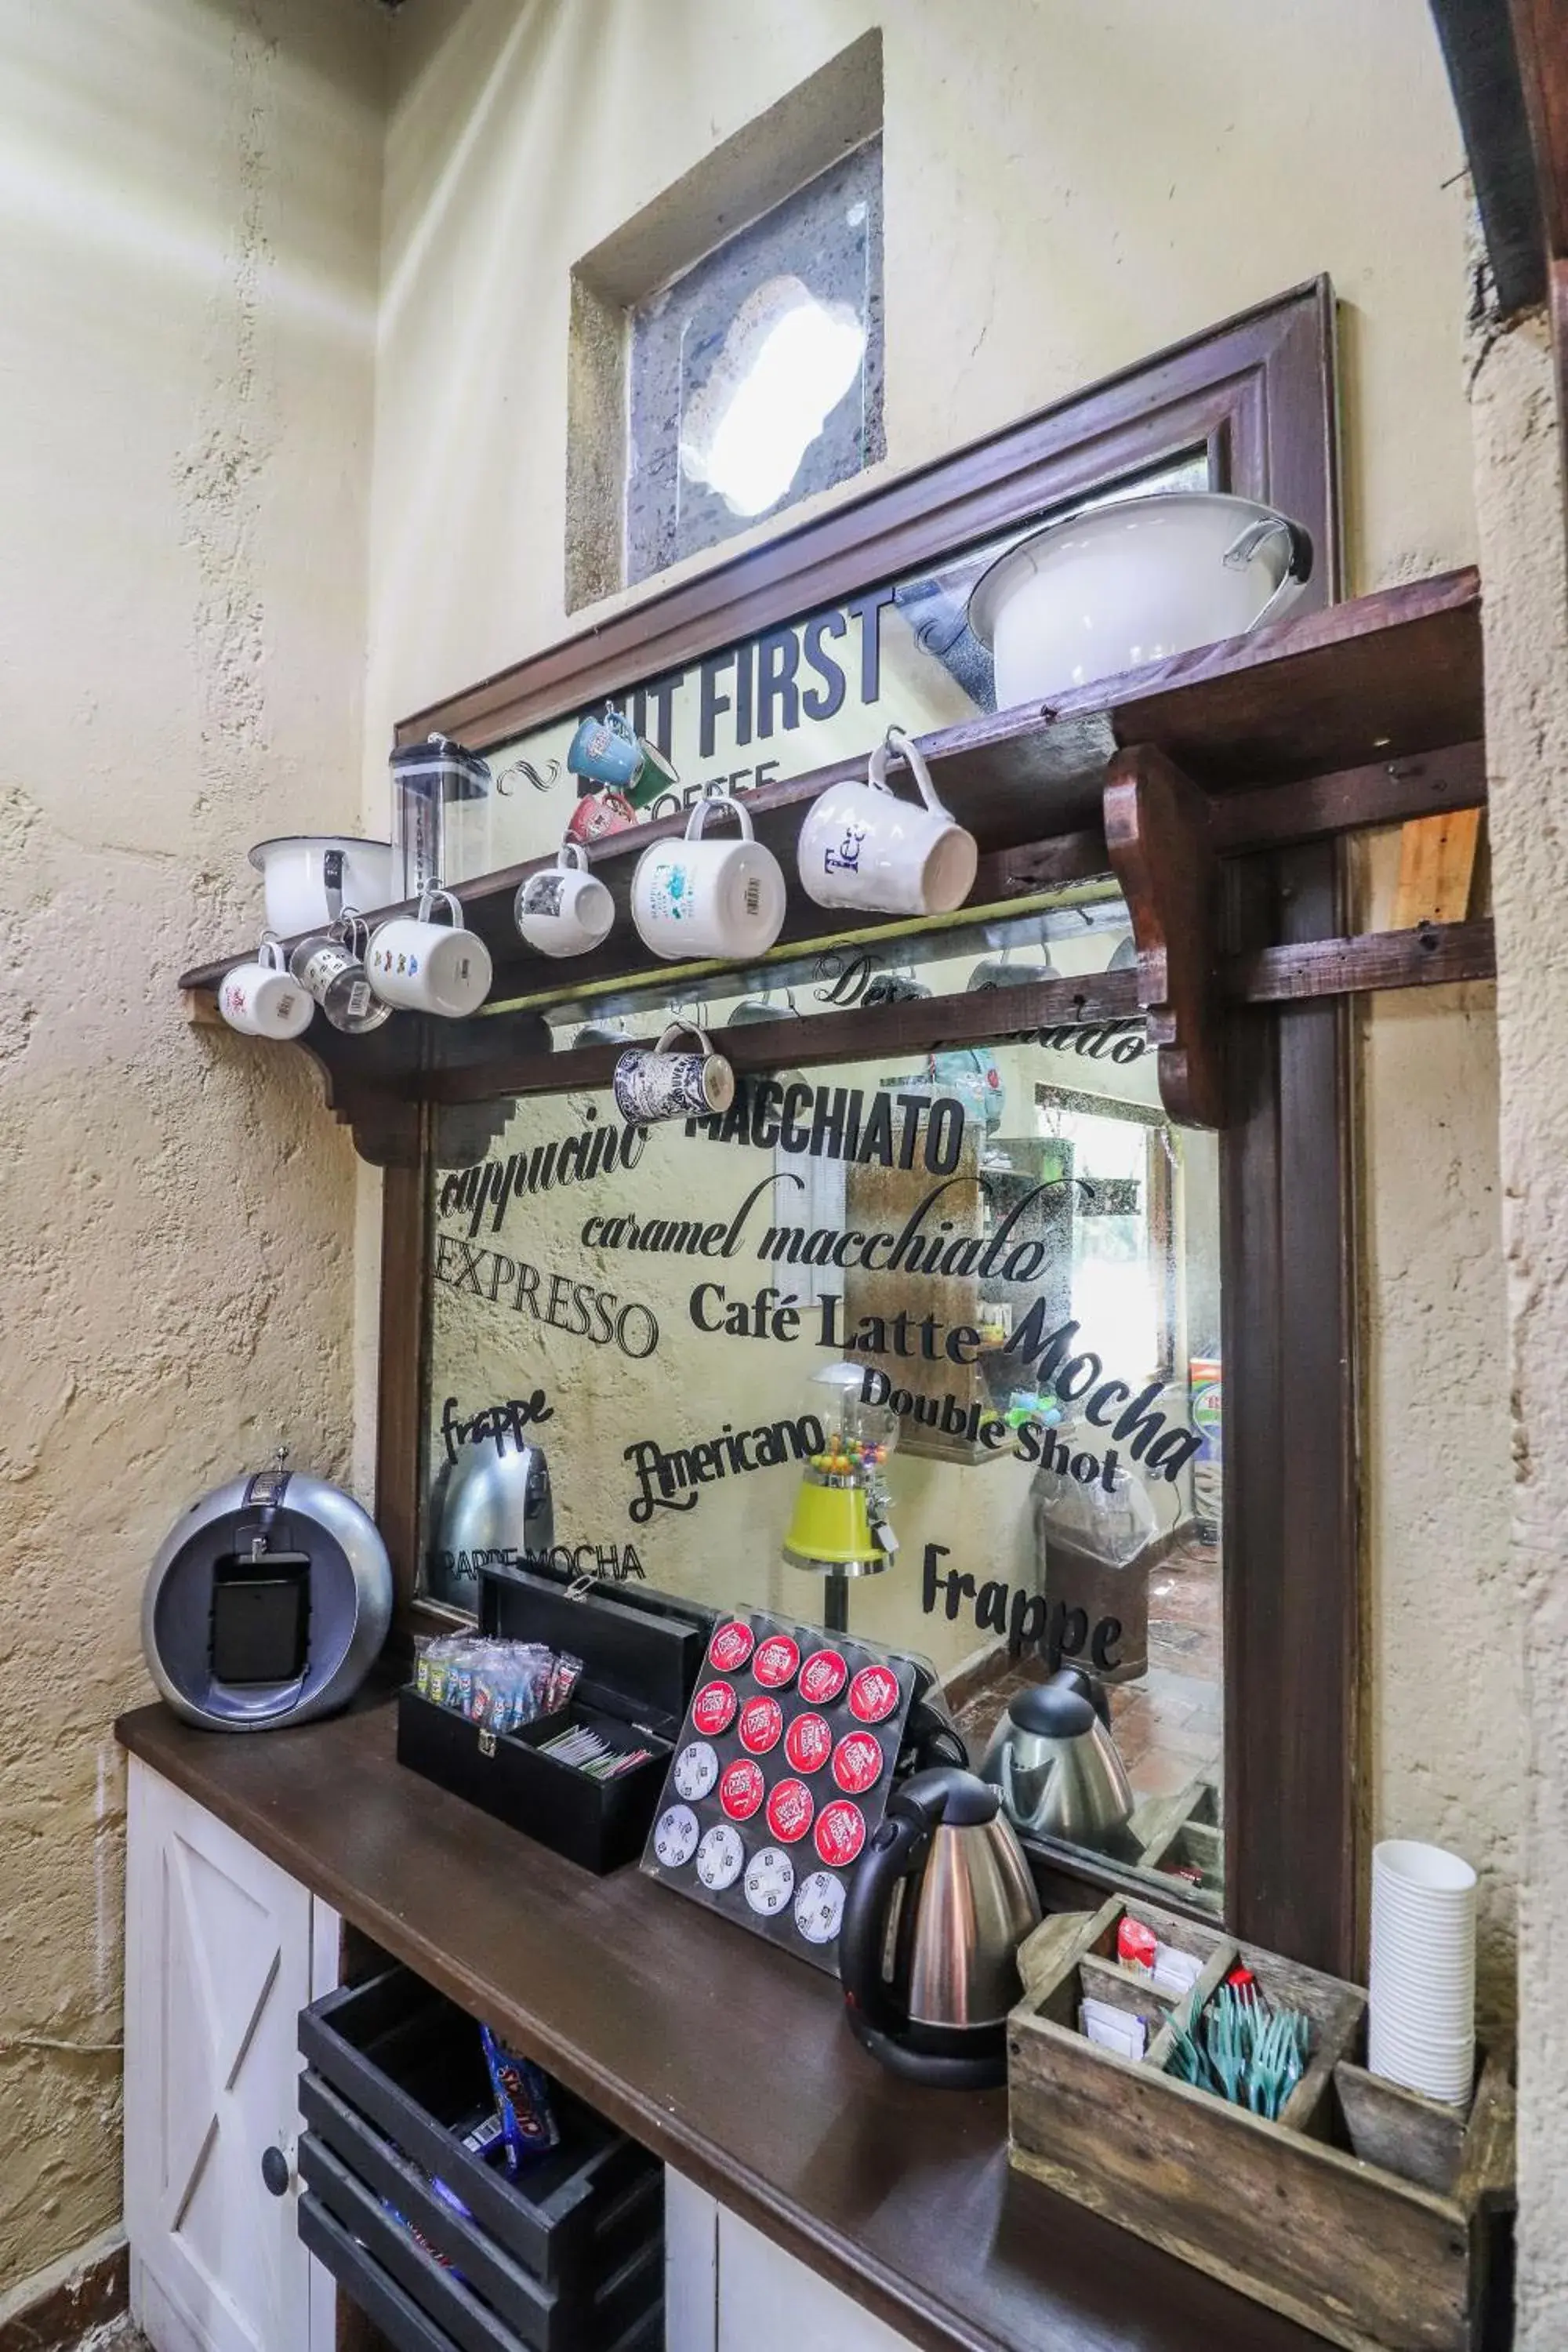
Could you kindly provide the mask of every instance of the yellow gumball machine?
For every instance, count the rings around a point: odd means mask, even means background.
[[[890,1523],[885,1467],[898,1439],[898,1417],[887,1407],[863,1402],[865,1367],[842,1361],[820,1369],[808,1382],[809,1411],[824,1432],[824,1449],[807,1462],[784,1546],[783,1557],[789,1566],[826,1575],[831,1581],[827,1623],[843,1622],[831,1601],[842,1598],[842,1580],[880,1572],[888,1567],[898,1547]]]

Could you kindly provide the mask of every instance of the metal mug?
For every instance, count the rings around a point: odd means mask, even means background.
[[[626,796],[637,810],[645,811],[665,795],[679,797],[680,784],[678,772],[658,745],[646,737],[637,737],[642,765],[636,782],[625,787]]]
[[[764,954],[775,942],[786,913],[787,893],[783,871],[771,850],[754,838],[750,814],[732,795],[721,793],[706,795],[694,804],[683,837],[660,837],[643,852],[632,878],[631,905],[634,922],[643,942],[661,958],[737,961]],[[708,818],[718,811],[734,818],[740,838],[704,838]]]
[[[635,826],[637,819],[630,802],[621,793],[609,789],[584,793],[577,801],[566,828],[566,838],[584,848],[619,832]]]
[[[600,945],[614,926],[615,902],[606,886],[589,870],[586,855],[581,845],[569,838],[563,842],[554,864],[531,874],[519,887],[514,898],[514,921],[522,939],[542,953],[553,958],[578,956]]]
[[[391,1016],[392,1006],[379,1001],[370,983],[363,957],[369,941],[368,925],[354,910],[346,908],[330,929],[310,934],[296,945],[288,960],[290,973],[321,1006],[331,1024],[346,1034],[360,1034],[379,1027]]]
[[[231,969],[225,976],[218,992],[219,1010],[225,1022],[240,1034],[289,1041],[301,1035],[313,1016],[314,1003],[310,995],[289,971],[284,951],[274,932],[264,932],[255,961]]]
[[[613,1080],[616,1100],[624,1118],[632,1125],[707,1117],[728,1108],[735,1095],[733,1068],[724,1056],[715,1052],[706,1031],[682,1024],[671,1024],[661,1034],[655,1047],[630,1047],[618,1059]],[[696,1038],[700,1050],[682,1052],[671,1050],[680,1037]]]
[[[955,823],[937,795],[919,746],[900,730],[891,729],[872,752],[867,778],[833,784],[815,800],[801,829],[797,849],[800,881],[807,896],[821,907],[922,916],[952,913],[969,895],[977,872],[977,845],[973,835]],[[920,794],[919,805],[895,795],[887,780],[888,764],[893,755],[902,759]]]
[[[493,974],[491,958],[482,940],[464,927],[461,905],[453,893],[432,885],[421,894],[416,918],[395,917],[379,926],[370,942],[366,966],[371,984],[383,1002],[405,1009],[451,1019],[463,1019],[477,1011],[489,992]],[[450,923],[441,924],[432,919],[437,904],[446,908]]]
[[[567,753],[567,767],[574,774],[628,795],[639,782],[646,761],[642,746],[625,714],[610,706],[602,714],[586,716],[579,723]],[[658,789],[666,788],[661,779]]]
[[[784,992],[784,1003],[781,1005],[773,1003],[773,992],[770,986],[741,999],[728,1015],[726,1026],[777,1022],[785,1019],[801,1017],[795,1002],[793,991],[786,988]]]

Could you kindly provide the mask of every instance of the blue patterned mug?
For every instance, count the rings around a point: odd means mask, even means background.
[[[631,1125],[706,1117],[728,1108],[735,1095],[733,1068],[723,1055],[714,1051],[706,1031],[677,1022],[663,1031],[655,1047],[636,1046],[620,1055],[614,1075],[613,1088],[622,1117]],[[698,1051],[670,1050],[682,1036],[697,1040]]]

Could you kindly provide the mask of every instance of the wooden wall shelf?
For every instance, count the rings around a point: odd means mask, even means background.
[[[1114,874],[1126,896],[1140,953],[1138,970],[813,1017],[808,1034],[815,1061],[953,1046],[1068,1023],[1149,1014],[1167,1108],[1187,1122],[1225,1124],[1225,1080],[1216,1042],[1226,1002],[1268,1003],[1486,975],[1493,969],[1489,924],[1462,924],[1260,950],[1222,967],[1217,933],[1222,860],[1485,803],[1481,649],[1478,575],[1466,570],[1379,593],[1077,690],[1052,707],[1023,707],[921,739],[939,793],[981,843],[980,870],[968,906],[988,909],[1082,879]],[[617,900],[617,925],[602,950],[564,968],[528,950],[514,929],[512,897],[541,859],[459,886],[467,919],[496,960],[495,1011],[458,1025],[405,1014],[369,1036],[346,1040],[318,1019],[300,1042],[325,1073],[329,1101],[370,1160],[409,1166],[418,1156],[421,1107],[608,1084],[616,1047],[556,1053],[539,1001],[565,989],[668,977],[700,983],[711,967],[664,964],[642,948],[628,914],[631,875],[649,839],[682,829],[681,816],[612,837],[590,855]],[[755,830],[793,873],[799,826],[816,794],[864,765],[846,761],[749,796]],[[785,1066],[802,1055],[802,1024],[791,1020],[727,1034],[726,1050],[741,1071]],[[774,959],[844,933],[841,918],[813,906],[796,887]],[[239,952],[184,974],[195,1017],[212,1018],[211,995]]]
[[[1215,799],[1215,845],[1226,856],[1483,803],[1481,647],[1479,575],[1467,569],[1381,592],[1075,690],[1053,706],[1022,706],[920,739],[940,795],[977,838],[984,856],[969,903],[979,908],[1108,868],[1099,832],[1107,765],[1122,748],[1153,745]],[[496,962],[496,997],[515,998],[561,990],[563,968],[525,948],[510,912],[518,883],[550,859],[542,857],[458,886],[468,924],[483,937]],[[610,838],[591,851],[591,865],[616,897],[617,924],[601,950],[572,961],[570,980],[586,985],[660,969],[638,940],[628,916],[631,871],[650,840],[682,830],[680,815]],[[811,803],[828,786],[864,771],[863,757],[765,787],[746,801],[757,833],[793,872],[797,835]],[[844,924],[793,891],[781,946],[832,935]],[[214,992],[226,971],[250,952],[249,944],[184,974],[182,988]]]

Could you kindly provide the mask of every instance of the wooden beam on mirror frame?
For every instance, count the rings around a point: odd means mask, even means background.
[[[1540,300],[1543,290],[1545,250],[1543,222],[1514,18],[1508,0],[1428,0],[1461,131],[1499,307],[1505,315]]]

